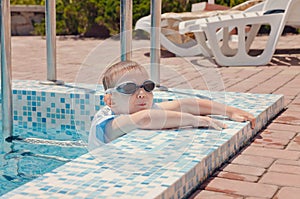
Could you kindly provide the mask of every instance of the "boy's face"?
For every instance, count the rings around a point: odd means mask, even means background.
[[[127,95],[120,93],[116,91],[112,93],[111,100],[111,107],[112,111],[116,114],[129,114],[137,112],[142,110],[149,109],[152,107],[153,99],[153,94],[154,93],[145,91],[144,88],[139,88],[135,93],[131,95]],[[133,82],[138,85],[142,85],[146,80],[149,80],[149,77],[146,71],[133,70],[126,73],[122,76],[116,84],[116,86],[117,86],[125,82]]]

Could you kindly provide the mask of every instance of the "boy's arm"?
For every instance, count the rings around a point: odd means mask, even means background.
[[[240,121],[238,122],[246,121],[250,121],[253,129],[255,125],[255,117],[251,114],[247,112],[240,109],[216,102],[210,100],[198,99],[194,98],[190,98],[188,99],[183,99],[165,102],[159,103],[158,106],[165,110],[169,110],[182,112],[189,113],[195,115],[224,115],[235,121]]]
[[[196,127],[211,127],[219,130],[226,127],[226,125],[216,120],[209,118],[210,117],[197,116],[187,113],[183,113],[176,111],[160,110],[156,110],[151,109],[147,110],[143,110],[129,115],[121,115],[112,120],[112,122],[107,126],[106,131],[107,132],[106,137],[108,140],[112,140],[125,134],[133,130],[138,129],[163,129],[183,127],[189,126]]]

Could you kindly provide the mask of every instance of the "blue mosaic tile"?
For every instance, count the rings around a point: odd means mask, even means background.
[[[218,167],[241,147],[284,107],[283,97],[279,95],[261,94],[212,92],[180,89],[179,92],[186,92],[195,96],[200,95],[208,96],[216,101],[237,107],[250,112],[256,116],[257,120],[256,128],[252,130],[248,122],[241,123],[223,120],[229,127],[221,131],[206,129],[188,129],[152,131],[136,130],[72,161],[26,184],[3,196],[5,198],[97,198],[182,198],[212,173]],[[14,112],[14,123],[28,127],[58,128],[57,132],[62,131],[68,133],[68,130],[76,129],[83,140],[87,139],[90,123],[94,113],[104,105],[103,96],[103,90],[101,86],[80,84],[67,84],[63,86],[53,86],[41,85],[34,81],[14,81],[13,86]],[[167,101],[187,96],[172,93],[160,92],[154,92],[155,102]]]

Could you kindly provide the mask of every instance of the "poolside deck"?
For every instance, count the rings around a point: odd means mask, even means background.
[[[300,34],[281,37],[278,46],[278,50],[269,65],[256,67],[218,67],[210,61],[200,57],[185,58],[171,57],[164,53],[161,63],[173,70],[162,71],[162,84],[171,87],[183,88],[206,89],[216,91],[229,91],[238,92],[284,94],[286,110],[274,120],[254,139],[252,143],[233,158],[209,179],[203,185],[191,198],[259,198],[298,198],[300,191],[300,113]],[[13,79],[46,80],[46,41],[39,37],[12,37],[12,51]],[[108,44],[99,40],[89,39],[80,39],[62,38],[57,40],[57,65],[58,79],[68,82],[81,82],[85,76],[81,65],[90,52],[99,44],[104,46]],[[134,53],[133,58],[143,64],[150,62],[148,57],[143,54],[150,51],[146,49],[140,49]],[[259,37],[260,41],[254,44],[259,50],[266,37]],[[191,67],[190,61],[194,63],[197,67]],[[90,81],[97,81],[91,77]],[[180,79],[176,78],[180,74]]]

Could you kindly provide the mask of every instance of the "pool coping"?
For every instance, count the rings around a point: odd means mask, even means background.
[[[147,187],[151,187],[151,182],[143,185],[139,184],[138,187],[144,187],[148,192],[144,195],[135,195],[138,191],[130,195],[131,198],[181,198],[186,196],[210,175],[217,168],[242,147],[274,117],[284,108],[284,99],[282,95],[272,95],[277,97],[272,104],[258,115],[257,116],[257,124],[256,129],[252,130],[249,123],[244,123],[240,126],[240,130],[236,133],[232,135],[232,137],[221,145],[215,150],[202,159],[202,161],[196,160],[192,160],[190,161],[193,165],[188,168],[185,173],[179,172],[175,170],[166,172],[171,176],[172,174],[175,178],[169,179],[170,183],[163,183],[161,187],[154,186],[153,189],[147,189]],[[5,198],[20,196],[21,197],[38,197],[43,195],[49,197],[53,197],[58,196],[63,197],[70,196],[67,187],[64,192],[64,187],[55,188],[56,184],[45,190],[45,185],[54,181],[55,180],[59,186],[58,180],[63,178],[60,185],[67,184],[66,187],[71,186],[68,182],[70,179],[65,178],[66,174],[70,168],[73,168],[72,165],[78,169],[74,173],[81,171],[86,173],[85,175],[90,175],[85,171],[93,171],[85,166],[88,165],[95,169],[99,167],[103,167],[103,165],[99,165],[99,160],[97,161],[93,158],[93,154],[88,153],[28,183],[2,196]],[[81,196],[93,198],[109,198],[109,191],[105,196],[101,197],[101,193],[108,190],[97,191],[96,186],[94,183],[95,189],[77,191],[77,193],[73,192],[74,196]],[[119,194],[114,195],[114,198],[122,198],[126,196],[125,192],[121,185],[115,189],[119,190]],[[125,141],[126,143],[126,137],[117,142],[115,143],[117,145]],[[86,189],[91,187],[85,185],[80,187]],[[93,173],[92,179],[93,178],[97,177],[97,174]],[[98,177],[101,178],[101,171]],[[264,96],[264,94],[259,94],[260,96]],[[78,176],[79,179],[83,177]],[[76,188],[79,190],[80,186]],[[100,151],[105,149],[101,148]],[[76,177],[72,176],[71,179]],[[107,176],[109,180],[109,175]]]

